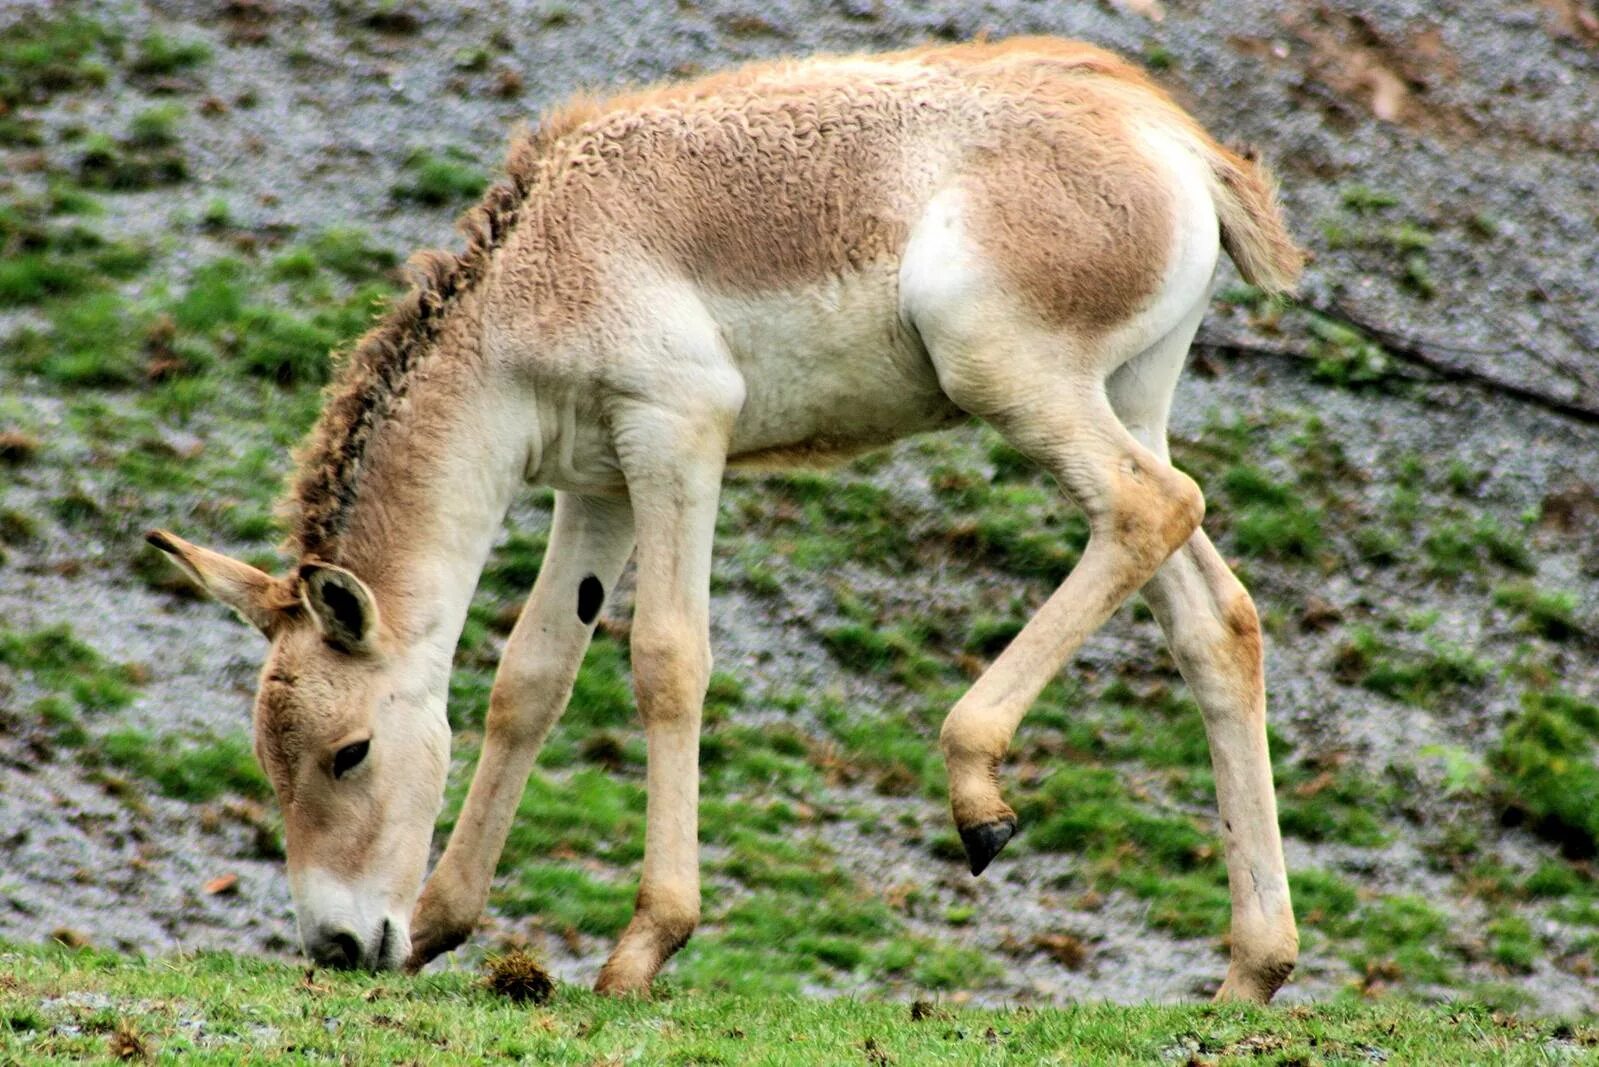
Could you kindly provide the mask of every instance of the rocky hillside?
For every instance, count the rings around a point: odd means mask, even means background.
[[[1316,254],[1300,305],[1268,302],[1227,274],[1178,399],[1173,451],[1211,499],[1207,528],[1256,594],[1266,621],[1274,756],[1305,958],[1286,998],[1399,993],[1563,1012],[1597,1009],[1599,795],[1599,301],[1599,19],[1583,0],[1080,3],[883,0],[578,4],[500,0],[477,8],[386,0],[20,3],[0,12],[0,940],[63,939],[146,953],[207,947],[294,952],[275,808],[250,754],[247,711],[263,644],[218,607],[197,603],[137,536],[152,524],[276,567],[273,501],[337,349],[403,284],[395,267],[411,249],[452,242],[451,219],[484,188],[509,130],[580,87],[677,78],[754,57],[1032,32],[1079,35],[1139,59],[1223,138],[1256,145],[1278,170],[1296,233]],[[943,993],[987,999],[1184,999],[1210,990],[1224,969],[1226,894],[1200,719],[1141,605],[1125,610],[1042,696],[1006,768],[1023,832],[982,880],[969,878],[948,822],[936,733],[942,714],[1076,560],[1086,529],[1048,481],[992,434],[974,427],[906,443],[837,472],[739,480],[728,488],[715,567],[713,681],[703,756],[706,926],[667,973],[679,988]],[[622,590],[529,790],[476,946],[529,943],[566,976],[588,980],[629,911],[642,839],[642,752],[626,673],[628,589]],[[458,734],[451,812],[468,780],[499,645],[540,563],[550,496],[529,491],[486,573],[459,654],[450,712]]]

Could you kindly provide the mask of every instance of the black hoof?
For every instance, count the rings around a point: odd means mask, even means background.
[[[1014,835],[1017,825],[1014,817],[959,829],[960,837],[974,876],[980,875]]]

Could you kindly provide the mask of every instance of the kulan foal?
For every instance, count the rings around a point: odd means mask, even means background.
[[[709,670],[708,590],[718,495],[726,468],[836,459],[978,416],[1048,471],[1088,517],[1093,533],[1077,567],[950,713],[941,732],[953,814],[974,873],[982,872],[1017,829],[995,772],[1028,706],[1094,630],[1141,587],[1203,712],[1213,759],[1233,907],[1232,962],[1219,997],[1265,1002],[1292,971],[1297,949],[1267,751],[1260,629],[1252,602],[1199,527],[1205,504],[1197,485],[1168,462],[1165,427],[1175,382],[1201,317],[1221,249],[1264,291],[1289,289],[1302,267],[1263,168],[1222,148],[1137,69],[1087,44],[1036,38],[756,65],[691,82],[567,105],[510,146],[505,177],[464,219],[465,253],[421,252],[415,289],[354,347],[300,456],[287,511],[295,569],[279,578],[158,531],[149,540],[272,640],[255,707],[255,748],[284,809],[289,874],[305,950],[321,964],[414,968],[464,940],[475,926],[535,755],[567,701],[603,601],[635,549],[639,573],[630,657],[648,747],[646,844],[635,914],[597,981],[603,992],[643,991],[699,921],[696,761]],[[450,755],[445,703],[451,659],[476,582],[517,487],[530,481],[557,489],[547,558],[499,665],[477,775],[446,852],[419,896]]]

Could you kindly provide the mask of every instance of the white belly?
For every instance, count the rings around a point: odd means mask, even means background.
[[[886,265],[843,279],[832,279],[795,291],[760,294],[711,294],[703,298],[720,329],[722,339],[744,379],[746,396],[730,449],[731,466],[758,466],[832,462],[914,433],[949,425],[965,417],[940,391],[935,373],[919,340],[901,319],[898,306],[898,265]]]

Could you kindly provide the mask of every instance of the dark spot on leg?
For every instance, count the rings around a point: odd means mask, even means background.
[[[577,613],[580,621],[586,625],[592,623],[596,618],[603,603],[605,593],[602,584],[598,578],[592,574],[583,578],[578,589]]]

